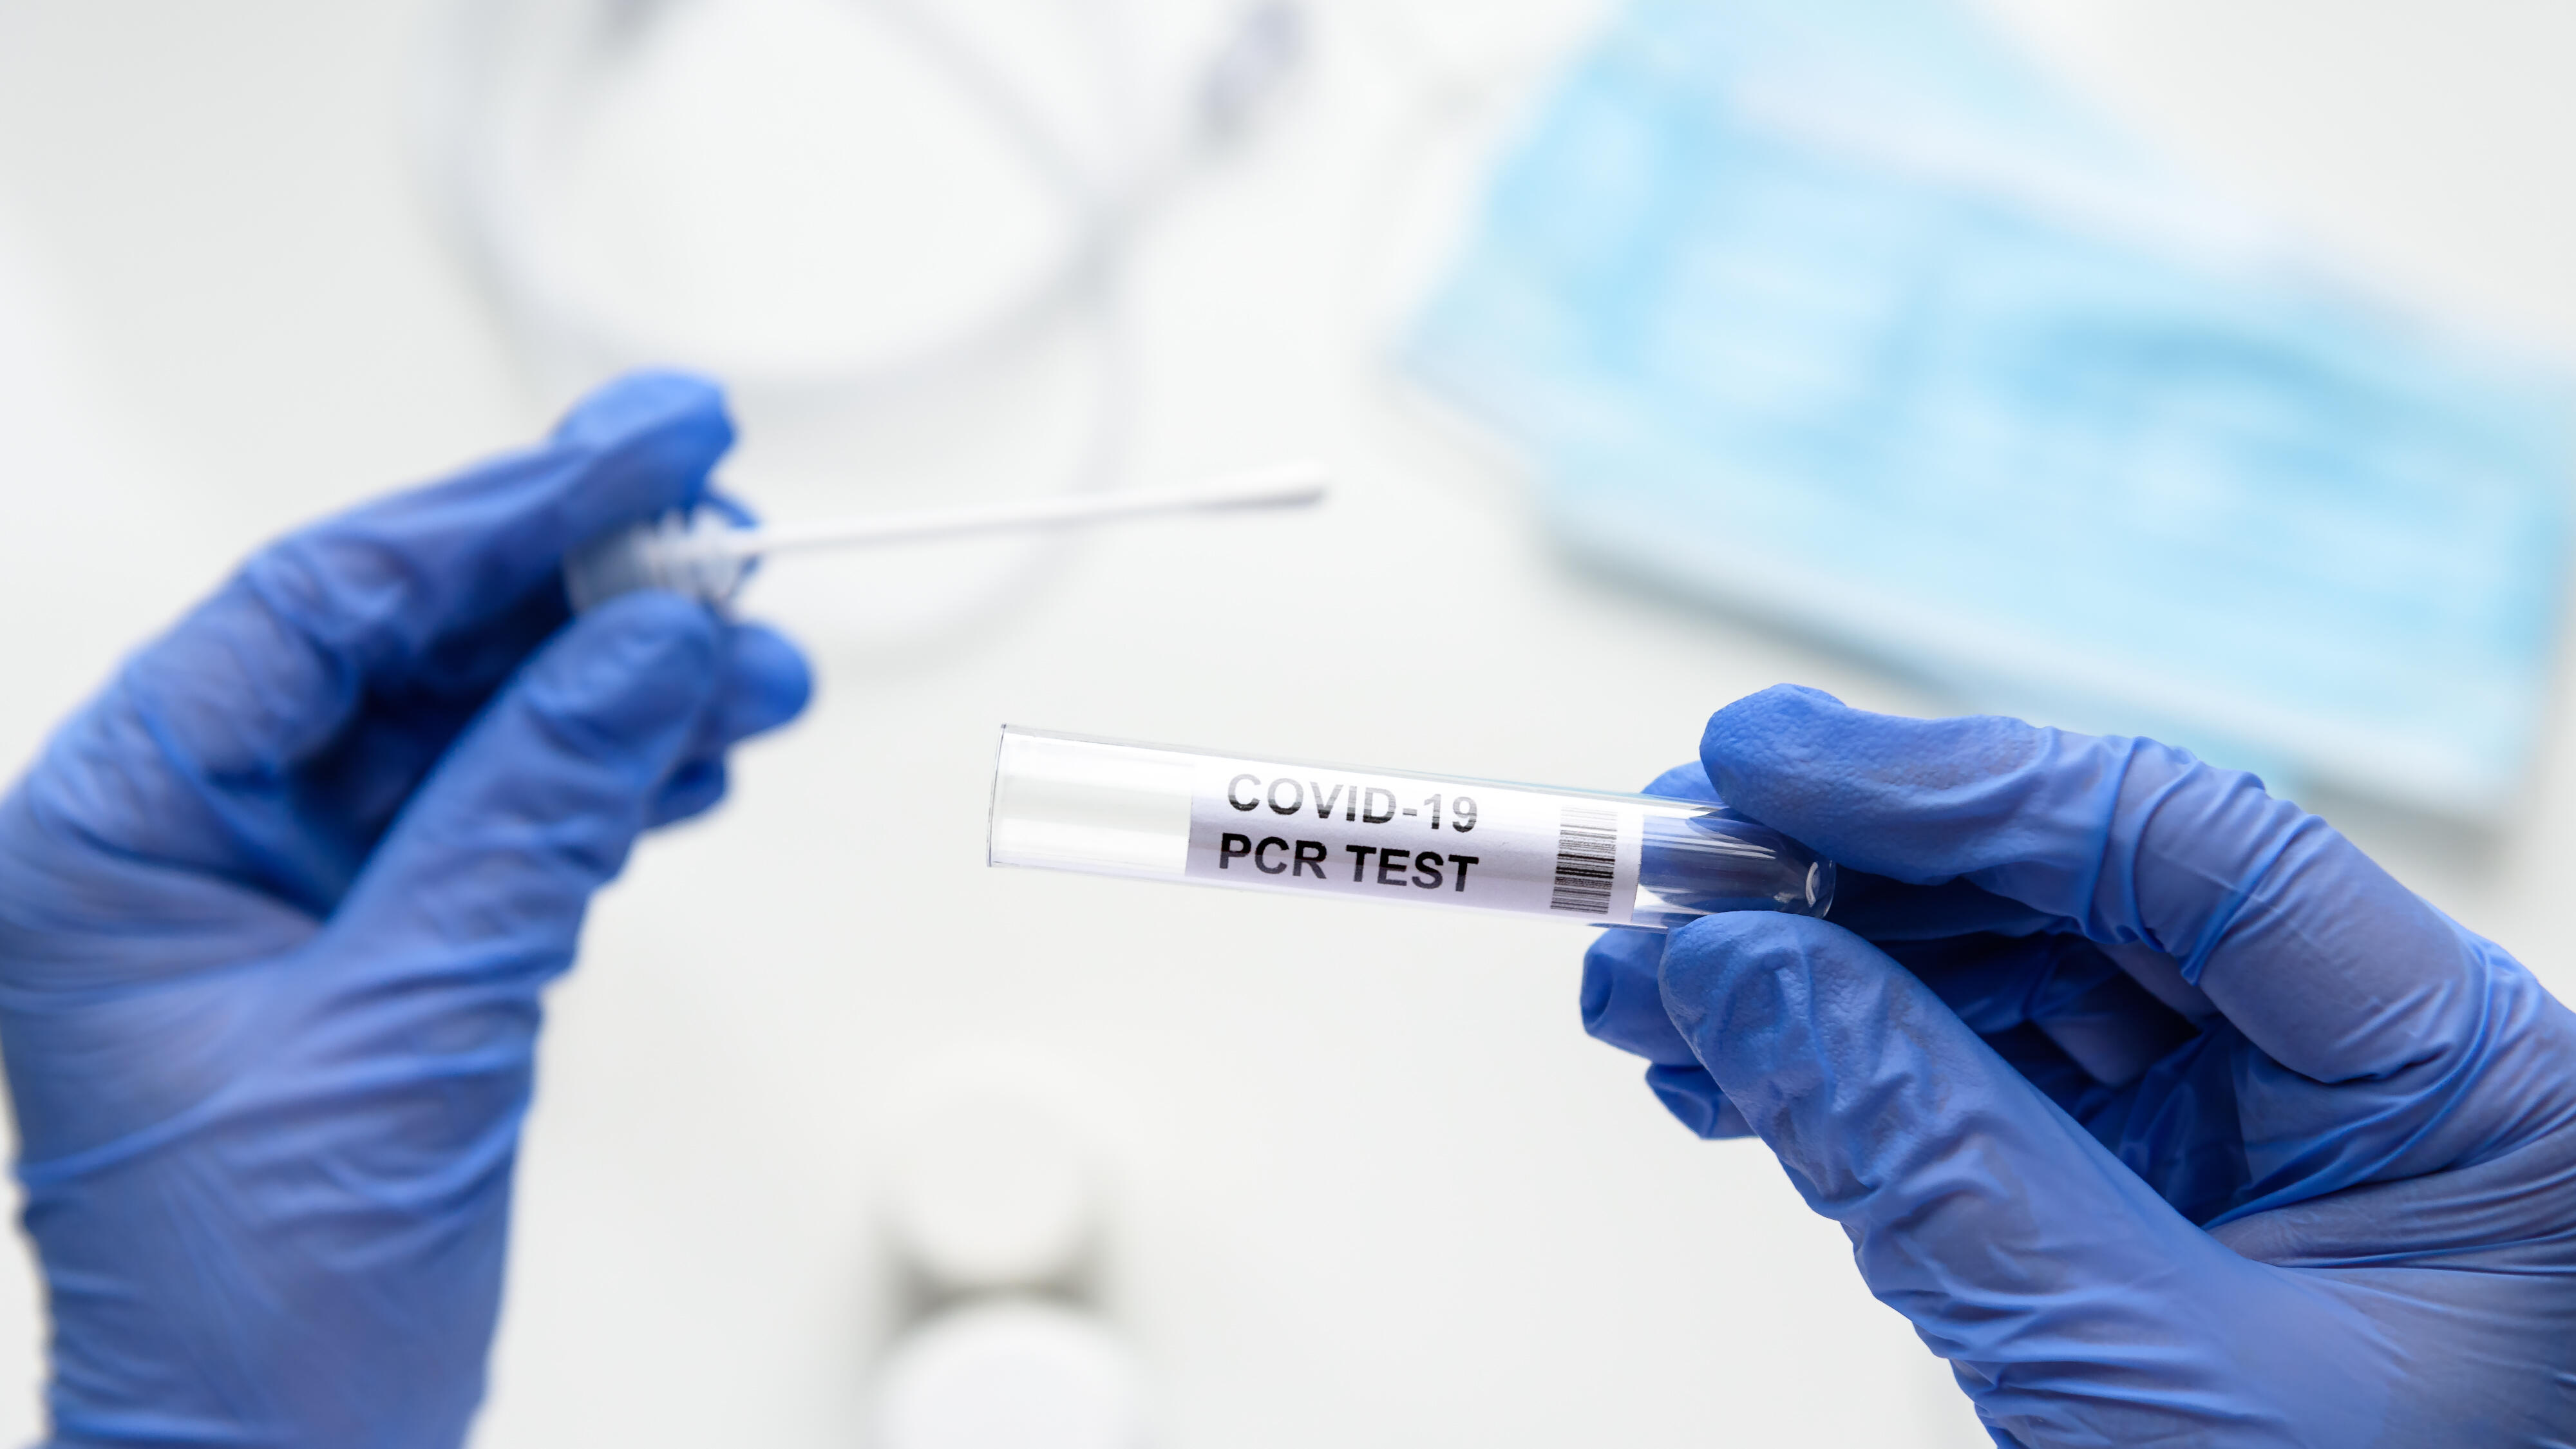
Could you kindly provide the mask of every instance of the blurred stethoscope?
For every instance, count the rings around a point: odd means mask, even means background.
[[[971,419],[1033,368],[1061,376],[1061,397],[1073,397],[1050,441],[1029,444],[1007,464],[956,464],[958,445],[928,459],[990,474],[1007,492],[1081,492],[1121,486],[1132,397],[1120,284],[1142,231],[1193,179],[1219,168],[1272,114],[1310,49],[1307,0],[1205,0],[1188,31],[1199,43],[1146,65],[1146,41],[1173,41],[1168,4],[1153,29],[1128,10],[1133,0],[451,0],[435,12],[415,102],[415,149],[435,221],[537,390],[553,401],[632,366],[691,366],[720,376],[773,466],[749,486],[788,513],[883,509],[886,478],[874,451],[942,400],[964,400]],[[680,291],[695,283],[741,298],[745,273],[758,273],[761,227],[793,227],[806,213],[831,237],[817,272],[750,277],[753,311],[794,322],[791,346],[725,335],[723,310],[666,307],[652,286],[602,286],[621,261],[655,257],[652,227],[582,229],[583,148],[641,96],[670,107],[653,67],[724,38],[724,27],[807,26],[792,36],[863,33],[863,47],[810,50],[788,40],[780,80],[788,129],[756,137],[798,155],[784,176],[766,172],[751,243],[680,257]],[[929,646],[1043,586],[1059,543],[985,544],[969,554],[875,561],[822,596],[805,596],[842,641],[900,649]],[[900,253],[933,271],[978,240],[945,165],[962,144],[985,170],[1033,201],[1001,259],[923,287],[906,267],[832,254],[831,246],[881,229],[913,229]],[[739,193],[694,193],[733,141],[647,127],[645,174],[689,208],[721,212]],[[939,292],[907,327],[871,327],[868,312],[805,306],[814,294],[848,280],[870,298],[910,302],[903,289]],[[737,61],[713,107],[689,114],[734,122],[771,100],[762,63]],[[903,127],[921,120],[880,90],[930,95],[940,106],[941,137],[919,137]],[[975,432],[1038,434],[1023,401]],[[830,151],[829,121],[864,126],[864,143],[848,156]],[[806,103],[825,120],[804,135]]]
[[[414,146],[434,221],[538,391],[551,403],[628,366],[675,362],[721,375],[765,456],[732,476],[788,515],[881,507],[877,456],[923,459],[905,422],[962,399],[967,431],[1012,432],[1044,441],[964,467],[1017,493],[1078,492],[1120,486],[1133,403],[1121,284],[1147,227],[1198,180],[1224,168],[1285,111],[1330,0],[442,0],[417,72]],[[1373,151],[1377,175],[1359,243],[1361,331],[1402,310],[1446,253],[1441,238],[1493,131],[1610,0],[1358,0],[1336,12],[1411,100]],[[825,44],[793,57],[775,86],[756,62],[687,102],[698,109],[645,136],[641,164],[679,215],[579,217],[589,143],[634,121],[633,104],[674,109],[657,68],[723,34],[788,15],[866,32],[865,57]],[[917,649],[1041,586],[1054,546],[1035,544],[906,565],[886,559],[805,603],[833,618],[842,639]],[[888,86],[890,64],[909,89],[945,100],[939,136],[899,135],[780,178],[715,249],[658,256],[653,281],[602,286],[601,273],[657,252],[656,225],[688,225],[743,199],[699,168],[776,141],[738,113],[768,107],[801,127],[816,92],[845,105],[816,128],[905,126],[912,114],[868,89]],[[970,208],[935,205],[956,179],[939,170],[963,144],[975,166],[1034,200],[998,263],[989,248],[888,310],[876,304],[979,242]],[[741,290],[707,289],[713,308],[671,307],[657,290],[736,282],[765,264],[739,227],[789,227],[822,215],[821,246],[759,278],[748,309],[791,312],[794,341],[722,326]],[[1041,428],[1021,395],[994,411],[993,398],[1033,373],[1063,381]],[[850,242],[854,213],[865,230],[893,229],[910,243],[894,261]],[[834,140],[788,136],[786,149],[830,152]],[[712,114],[724,136],[679,135]],[[874,287],[853,306],[843,279]]]
[[[787,392],[836,401],[974,363],[1059,317],[1101,300],[1139,229],[1177,189],[1251,133],[1297,68],[1307,45],[1307,17],[1299,0],[1242,0],[1201,59],[1178,106],[1137,107],[1122,91],[1137,83],[1122,0],[1057,0],[1054,8],[1092,69],[1109,144],[1085,154],[1061,119],[959,21],[953,0],[835,0],[867,16],[980,117],[1062,214],[1065,243],[1046,263],[1009,282],[942,337],[888,354],[772,368],[741,361],[727,370],[736,387]],[[604,304],[573,275],[545,231],[562,139],[579,128],[657,28],[721,0],[453,0],[444,13],[425,72],[419,132],[427,187],[445,234],[521,349],[548,371],[582,377],[665,357],[670,342]],[[887,198],[888,225],[903,225],[902,198]],[[1131,118],[1149,109],[1164,119],[1140,128]]]

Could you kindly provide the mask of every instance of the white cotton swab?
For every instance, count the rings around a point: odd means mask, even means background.
[[[689,518],[671,515],[611,532],[581,546],[567,556],[563,574],[574,609],[586,610],[611,597],[648,588],[671,589],[718,605],[731,599],[756,561],[780,553],[871,547],[1061,529],[1161,516],[1312,506],[1328,493],[1331,473],[1319,463],[1291,461],[1185,488],[1043,498],[988,506],[937,510],[771,527],[735,527],[703,510]]]

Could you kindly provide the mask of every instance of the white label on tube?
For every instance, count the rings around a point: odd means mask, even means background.
[[[1638,808],[1615,800],[1561,796],[1500,786],[1337,771],[1244,760],[1203,760],[1194,786],[1186,876],[1209,882],[1525,912],[1604,925],[1628,924],[1636,891],[1644,821]]]

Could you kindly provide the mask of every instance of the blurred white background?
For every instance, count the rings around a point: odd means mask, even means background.
[[[1124,358],[1116,478],[1156,483],[1285,454],[1333,458],[1350,484],[1321,516],[1103,535],[1006,610],[907,615],[924,573],[780,576],[759,604],[813,645],[823,688],[804,723],[742,757],[727,810],[649,845],[595,913],[580,971],[554,996],[485,1445],[855,1444],[895,1298],[873,1217],[907,1105],[958,1081],[1004,1082],[1049,1100],[1095,1142],[1112,1177],[1105,1298],[1153,1373],[1165,1444],[1223,1446],[1735,1442],[1942,1447],[1985,1442],[1935,1363],[1756,1145],[1696,1143],[1575,1020],[1579,929],[984,869],[981,836],[995,726],[1019,724],[1559,783],[1631,788],[1687,755],[1716,704],[1786,678],[1880,709],[1941,708],[1836,657],[1568,572],[1534,529],[1510,471],[1410,403],[1379,360],[1389,326],[1447,243],[1494,137],[1595,9],[1585,0],[1320,0],[1305,69],[1262,134],[1159,205],[1133,237],[1113,334],[1079,314],[1006,370],[837,413],[754,406],[735,485],[782,517],[1059,484],[1086,456],[1105,354]],[[569,396],[576,366],[530,366],[440,235],[417,162],[429,0],[0,0],[0,467],[16,517],[0,538],[0,594],[11,607],[0,743],[20,759],[128,647],[258,541],[303,518],[532,435]],[[2576,360],[2574,10],[2542,0],[1996,0],[1994,12],[2117,114],[2210,178],[2288,219],[2404,296]],[[880,205],[844,205],[798,236],[756,223],[794,103],[725,107],[726,71],[674,65],[646,122],[687,136],[685,167],[599,165],[565,202],[574,232],[614,252],[620,217],[659,217],[679,250],[598,270],[684,335],[787,356],[821,330],[927,328],[981,276],[1043,261],[1052,214],[973,116],[898,79],[833,98],[837,126],[897,130]],[[2563,992],[2576,983],[2558,883],[2576,862],[2576,785],[2558,745],[2516,829],[2488,839],[2353,813],[2336,818],[2444,908],[2516,949]],[[0,1434],[37,1435],[40,1316],[25,1264],[0,1263]],[[1176,93],[1216,0],[1139,6],[1139,106]],[[757,295],[675,296],[694,247],[768,249]],[[702,42],[760,63],[786,25]],[[900,55],[856,37],[850,64],[899,77]],[[1026,558],[954,555],[942,575],[1021,566]]]

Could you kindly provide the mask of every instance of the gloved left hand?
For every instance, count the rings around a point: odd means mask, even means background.
[[[566,549],[606,529],[697,502],[733,433],[715,389],[687,377],[647,374],[594,394],[542,445],[277,542],[113,680],[0,806],[0,1042],[20,1135],[20,1172],[53,1316],[51,1410],[57,1445],[454,1446],[478,1403],[499,1299],[513,1162],[530,1094],[541,989],[570,965],[586,905],[644,829],[705,811],[723,794],[725,749],[798,713],[809,679],[792,645],[670,594],[633,594],[569,620],[557,571]]]

